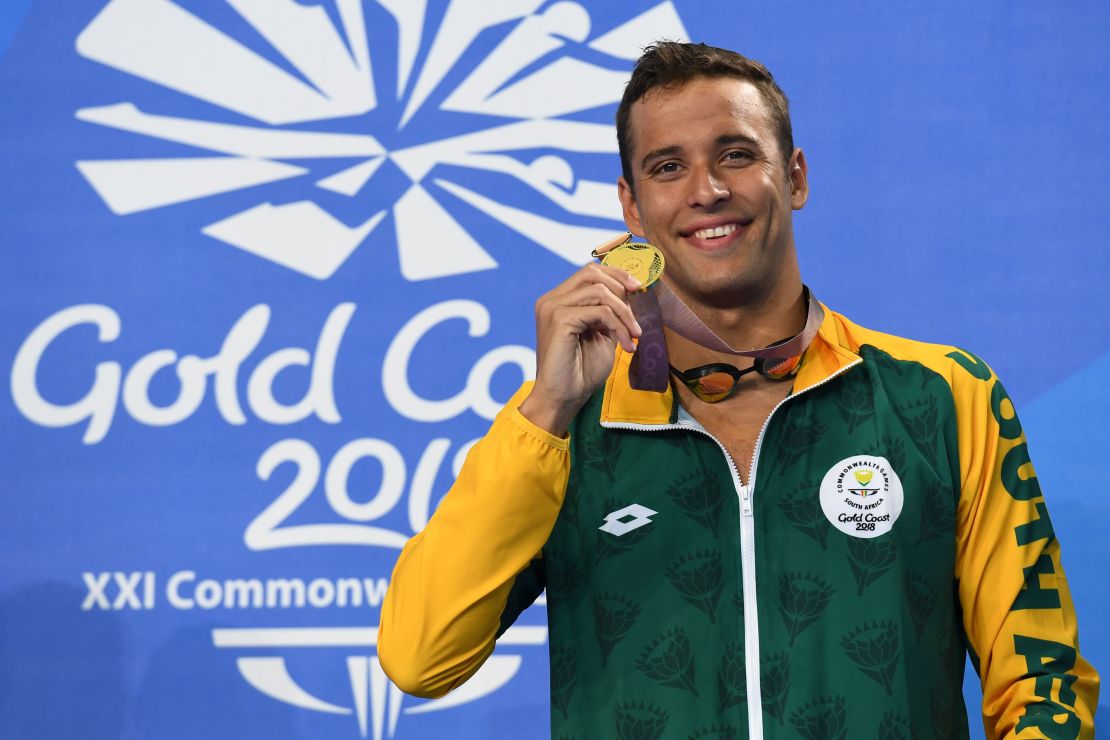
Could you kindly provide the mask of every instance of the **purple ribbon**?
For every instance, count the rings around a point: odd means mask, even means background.
[[[801,355],[817,333],[823,318],[823,310],[808,288],[803,286],[807,304],[807,321],[802,331],[787,341],[772,347],[741,350],[733,348],[706,326],[682,300],[660,280],[647,289],[630,297],[629,304],[642,330],[629,370],[630,386],[637,390],[663,392],[669,387],[669,361],[663,329],[664,325],[682,337],[711,350],[737,356],[770,359],[781,359]]]
[[[628,302],[642,330],[636,350],[631,359],[629,370],[630,385],[635,389],[662,392],[669,386],[669,361],[663,328],[664,322],[656,291],[652,288],[631,295]]]

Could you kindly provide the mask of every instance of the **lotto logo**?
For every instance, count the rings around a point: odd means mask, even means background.
[[[598,529],[618,537],[634,530],[652,523],[651,517],[658,512],[635,503],[605,515],[605,523]]]

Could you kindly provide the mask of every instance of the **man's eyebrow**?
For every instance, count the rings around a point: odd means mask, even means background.
[[[650,163],[656,160],[672,156],[683,152],[682,147],[676,145],[672,145],[653,150],[647,153],[641,161],[641,169],[647,169]]]
[[[720,136],[716,140],[717,146],[723,146],[735,144],[745,144],[754,147],[759,148],[760,144],[757,140],[749,136],[742,134],[729,134]]]

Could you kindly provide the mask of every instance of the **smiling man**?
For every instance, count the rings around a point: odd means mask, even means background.
[[[764,66],[732,52],[702,45],[664,42],[648,49],[637,63],[616,117],[622,164],[619,193],[627,226],[666,257],[662,285],[645,287],[620,269],[595,263],[581,269],[537,302],[537,377],[512,398],[468,460],[426,529],[404,548],[383,608],[378,650],[384,667],[400,688],[421,696],[440,696],[471,677],[493,650],[496,638],[546,587],[551,641],[552,735],[579,738],[726,738],[967,737],[969,724],[960,691],[966,646],[984,684],[983,721],[989,737],[1092,738],[1099,677],[1078,653],[1077,630],[1058,545],[1013,407],[994,373],[974,355],[953,347],[923,344],[861,328],[817,303],[801,283],[791,220],[808,199],[807,160],[793,144],[786,98]],[[674,380],[663,392],[638,389],[634,358],[656,318],[629,305],[665,290],[665,347]],[[693,323],[713,331],[717,344],[682,328]]]

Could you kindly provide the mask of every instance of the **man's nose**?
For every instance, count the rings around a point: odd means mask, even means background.
[[[689,182],[690,186],[688,193],[688,205],[692,207],[708,208],[729,198],[731,194],[727,184],[710,165],[693,168]]]

